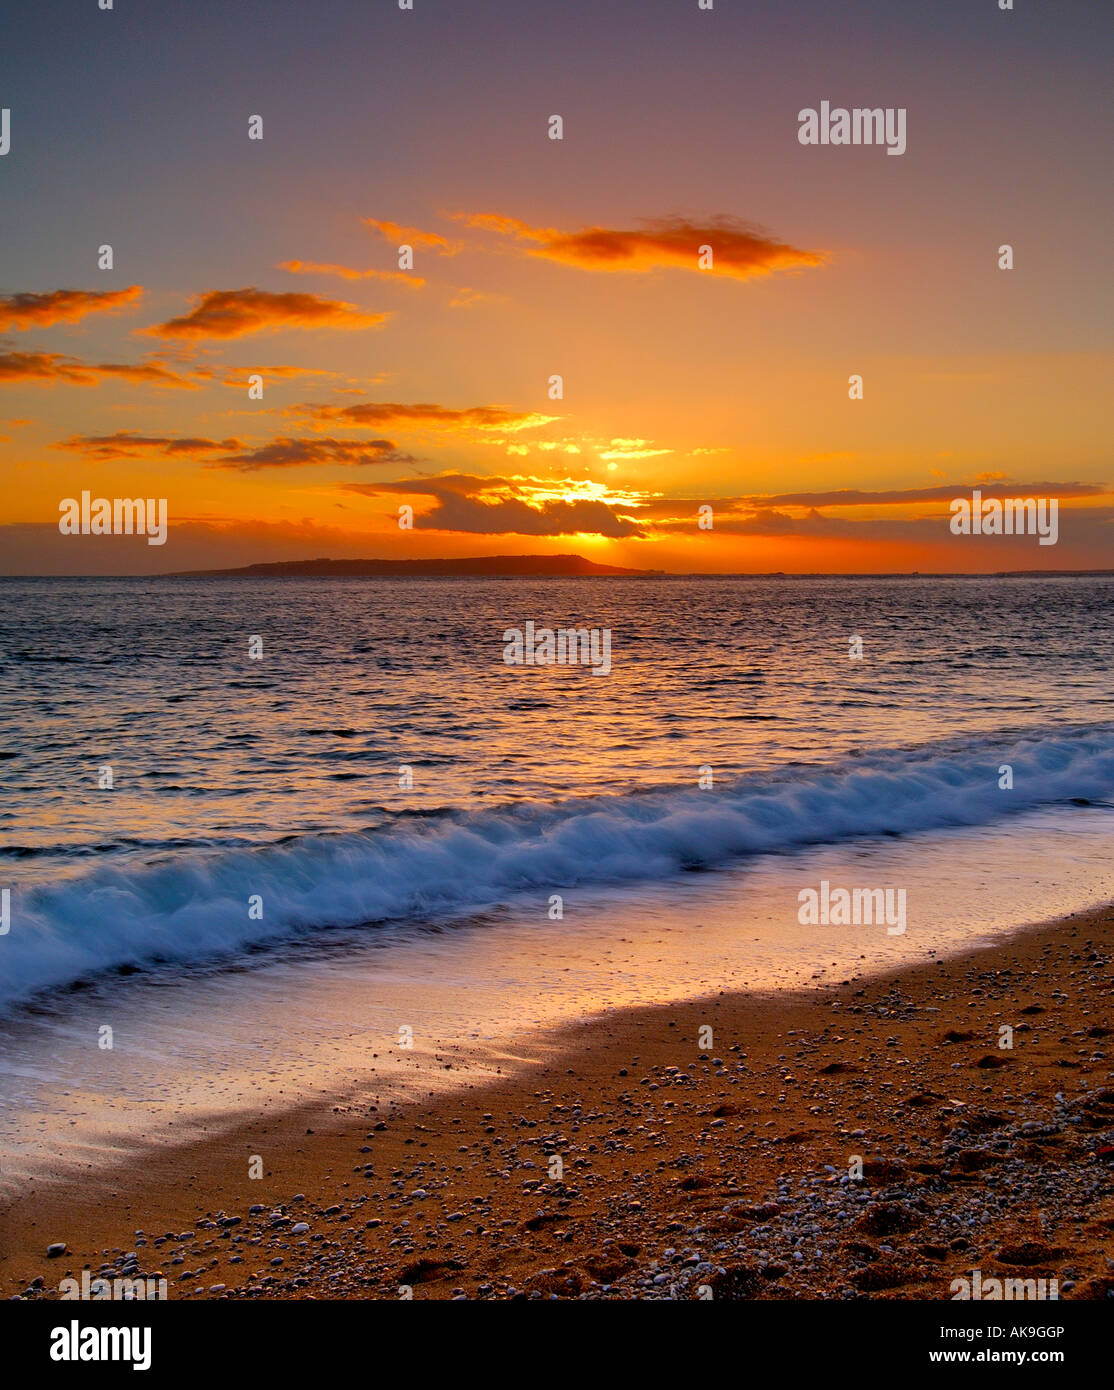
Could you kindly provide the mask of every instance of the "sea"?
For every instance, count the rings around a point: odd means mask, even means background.
[[[343,1093],[419,1095],[546,1057],[565,1026],[610,1010],[745,989],[804,989],[952,952],[1114,899],[1114,577],[735,577],[548,579],[0,579],[0,1139],[9,1157],[0,1180],[99,1164],[270,1108]],[[801,895],[822,885],[903,891],[906,921],[802,921]],[[507,642],[526,628],[607,633],[609,666],[513,662]]]

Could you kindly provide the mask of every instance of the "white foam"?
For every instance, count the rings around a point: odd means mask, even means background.
[[[468,910],[529,893],[563,893],[582,884],[656,879],[745,855],[863,836],[989,823],[1013,812],[1068,799],[1104,800],[1114,796],[1114,730],[1062,734],[998,747],[973,744],[913,753],[882,755],[827,769],[810,768],[717,791],[682,790],[518,806],[354,834],[305,837],[280,846],[172,855],[157,862],[108,867],[12,896],[11,933],[0,938],[0,1004],[121,966],[169,962],[202,963],[253,944],[280,941],[308,931]],[[1005,762],[1013,767],[1013,790],[999,790],[998,767]],[[248,899],[262,897],[263,919],[249,918]]]

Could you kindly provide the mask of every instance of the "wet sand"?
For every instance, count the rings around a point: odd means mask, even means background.
[[[407,1103],[366,1092],[338,1103],[267,1114],[182,1147],[141,1149],[110,1170],[27,1181],[0,1215],[0,1278],[5,1296],[55,1297],[62,1277],[132,1274],[166,1278],[169,1298],[492,1297],[750,1298],[949,1298],[956,1278],[1056,1279],[1062,1298],[1114,1298],[1114,1079],[1111,1065],[1113,908],[1018,932],[964,955],[814,990],[766,995],[722,993],[698,1001],[619,1011],[536,1038],[505,1060],[508,1076]],[[64,1255],[46,1258],[53,1242],[66,1242]],[[263,1176],[248,1177],[254,1155]]]

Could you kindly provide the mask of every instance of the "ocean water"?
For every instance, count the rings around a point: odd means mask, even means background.
[[[1108,579],[694,579],[565,581],[336,581],[0,580],[0,887],[8,890],[7,932],[0,934],[0,1192],[68,1173],[111,1175],[118,1161],[298,1103],[414,1097],[548,1059],[564,1045],[561,1025],[617,1007],[705,997],[721,990],[813,987],[966,949],[1024,925],[1114,900],[1114,583]],[[612,669],[506,665],[503,632],[527,624],[609,628]],[[800,922],[799,892],[823,882],[906,894],[908,928]]]
[[[596,886],[649,884],[812,846],[946,829],[992,827],[1050,808],[1109,808],[1114,799],[1114,582],[1103,578],[428,580],[0,580],[0,885],[9,889],[9,932],[0,938],[0,1008],[137,969],[225,968],[270,949],[345,928],[344,943],[409,925]],[[526,624],[610,629],[612,670],[505,665],[503,633]],[[1012,767],[1012,789],[998,786],[1003,764]],[[862,659],[849,658],[853,636],[862,637]]]

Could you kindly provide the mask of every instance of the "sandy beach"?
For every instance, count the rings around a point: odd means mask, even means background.
[[[137,1151],[128,1162],[90,1177],[30,1181],[0,1215],[0,1272],[6,1297],[52,1298],[64,1277],[165,1277],[169,1298],[591,1298],[650,1299],[951,1298],[956,1279],[1055,1279],[1061,1298],[1114,1297],[1114,1080],[1110,1059],[1112,908],[1022,930],[977,951],[867,979],[787,995],[718,994],[696,1002],[614,1012],[534,1041],[506,1060],[506,1078],[410,1104],[363,1098],[268,1116],[180,1148]],[[261,1159],[262,1177],[248,1178],[251,1157]]]

